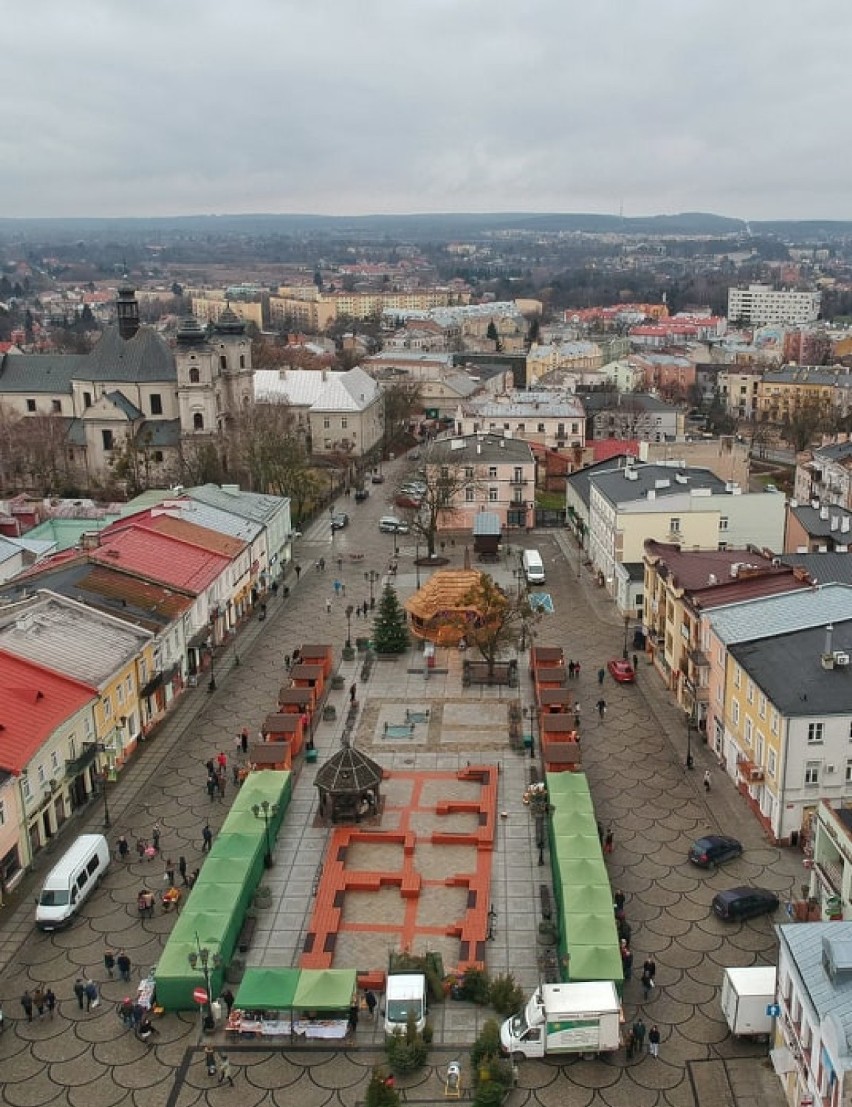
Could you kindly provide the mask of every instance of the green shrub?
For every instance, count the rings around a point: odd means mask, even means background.
[[[365,1107],[399,1107],[400,1099],[399,1094],[394,1087],[387,1084],[387,1074],[380,1067],[374,1067],[365,1097]]]
[[[396,1029],[392,1035],[386,1036],[385,1047],[389,1067],[395,1075],[405,1075],[420,1069],[426,1062],[429,1048],[425,1034],[416,1030],[416,1022],[413,1012],[408,1017],[405,1032]]]
[[[495,977],[491,982],[489,998],[491,1004],[497,1013],[506,1016],[514,1014],[523,1008],[525,997],[524,992],[516,982],[514,976],[510,973]]]
[[[475,968],[470,968],[465,971],[461,990],[463,999],[484,1006],[490,1002],[490,980],[486,971]]]
[[[489,1019],[485,1023],[471,1050],[471,1062],[474,1088],[473,1103],[476,1107],[499,1107],[508,1091],[514,1084],[514,1069],[512,1063],[500,1056],[500,1036],[499,1025],[496,1020]]]
[[[471,1063],[475,1082],[481,1063],[500,1057],[500,1028],[496,1020],[488,1019],[483,1025],[482,1029],[471,1049]]]

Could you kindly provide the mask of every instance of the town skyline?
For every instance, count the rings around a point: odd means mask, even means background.
[[[175,7],[156,0],[135,11],[92,0],[70,9],[49,1],[16,14],[16,47],[9,55],[0,134],[5,171],[0,190],[0,214],[13,218],[146,217],[258,212],[355,216],[386,213],[586,212],[628,216],[703,211],[745,220],[792,219],[844,220],[850,214],[839,135],[844,133],[843,98],[836,96],[852,12],[833,0],[806,7],[788,0],[774,4],[769,22],[764,8],[700,1],[686,8],[666,0],[626,8],[610,0],[594,8],[541,0],[531,12],[483,2],[365,0],[356,6],[333,0],[319,7],[246,0],[238,14],[192,2]]]

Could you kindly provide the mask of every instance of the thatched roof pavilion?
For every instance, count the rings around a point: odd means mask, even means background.
[[[409,629],[417,637],[443,645],[456,645],[464,633],[464,621],[476,622],[481,614],[475,606],[465,602],[465,598],[478,587],[483,574],[476,570],[468,568],[454,569],[437,570],[417,593],[412,596],[403,604],[409,616]]]

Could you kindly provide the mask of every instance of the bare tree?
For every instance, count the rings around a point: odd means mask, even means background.
[[[259,404],[248,408],[241,414],[234,427],[234,464],[246,477],[249,487],[257,491],[291,497],[294,520],[300,520],[308,506],[320,498],[322,491],[322,480],[311,465],[303,436],[300,432],[291,408],[285,403],[272,404]]]
[[[396,438],[404,429],[414,416],[422,411],[422,398],[420,386],[417,382],[398,382],[383,390],[384,404],[384,443],[386,451]]]
[[[477,476],[476,467],[464,462],[453,462],[449,458],[443,442],[428,447],[419,468],[413,467],[403,476],[395,492],[395,499],[407,498],[418,502],[416,507],[409,508],[405,513],[412,531],[425,541],[429,558],[434,556],[439,525],[449,523],[459,515],[462,498],[468,489],[479,489],[482,480]],[[418,481],[417,495],[411,495],[407,486]]]
[[[459,615],[452,615],[447,621],[463,633],[468,645],[476,649],[487,664],[489,678],[493,677],[496,664],[505,651],[516,648],[528,625],[541,616],[532,609],[526,594],[521,593],[513,597],[502,590],[489,574],[481,573],[478,582],[461,598],[460,605],[477,612],[473,620]]]

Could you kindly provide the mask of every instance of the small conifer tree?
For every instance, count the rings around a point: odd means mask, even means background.
[[[380,599],[373,627],[373,647],[376,652],[382,654],[403,654],[410,644],[405,612],[394,589],[388,583],[384,588]]]

